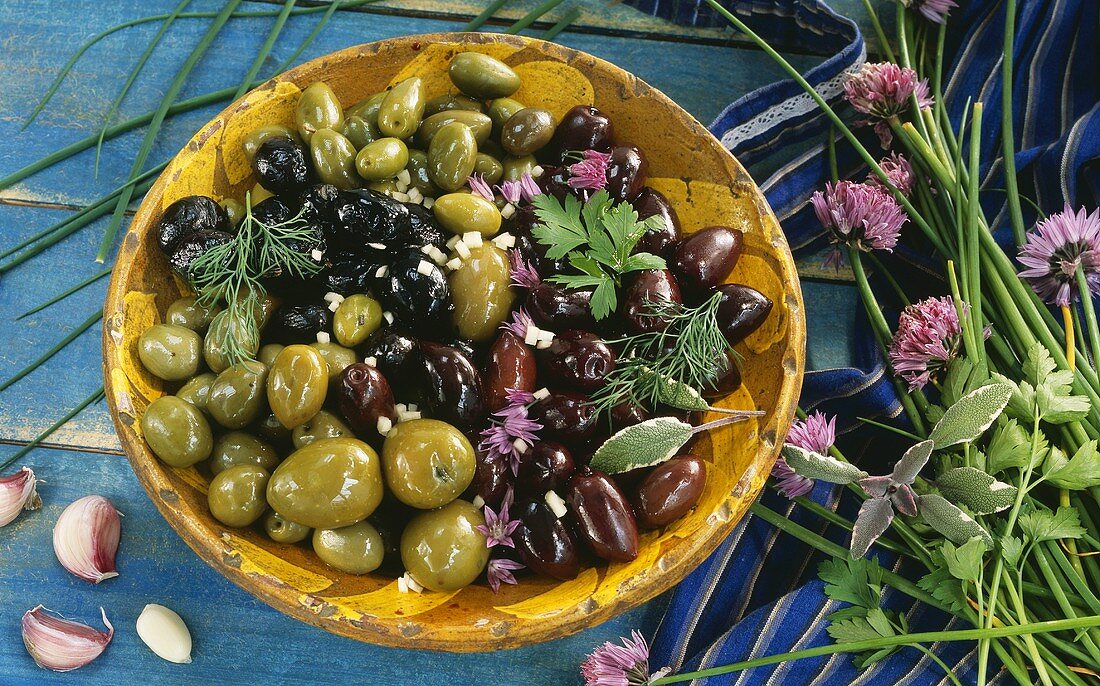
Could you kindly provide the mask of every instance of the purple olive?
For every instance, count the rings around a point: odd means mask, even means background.
[[[544,165],[544,173],[538,178],[538,184],[544,193],[553,196],[561,202],[568,194],[575,194],[568,184],[569,174],[566,167],[562,166]]]
[[[640,220],[659,215],[663,220],[659,228],[647,231],[635,246],[635,252],[647,252],[657,255],[667,257],[674,245],[681,235],[681,228],[679,219],[675,210],[662,193],[650,187],[644,187],[632,204],[637,213]]]
[[[504,330],[490,348],[484,376],[484,387],[486,404],[489,411],[496,411],[504,407],[508,402],[506,397],[508,389],[517,389],[531,392],[535,391],[536,375],[536,364],[533,350],[523,340],[510,331]]]
[[[564,258],[555,260],[547,257],[548,246],[538,242],[532,234],[532,229],[539,223],[533,205],[522,205],[508,222],[505,229],[513,235],[516,241],[515,249],[519,250],[524,260],[530,263],[541,275],[548,275],[562,272],[565,268],[566,263]]]
[[[548,149],[553,155],[553,162],[561,161],[561,154],[568,151],[580,151],[591,149],[605,152],[610,149],[613,141],[613,125],[610,119],[597,108],[586,105],[577,105],[566,113],[557,127]]]
[[[571,452],[562,444],[552,441],[539,441],[521,456],[518,475],[516,479],[516,493],[519,498],[540,498],[549,491],[561,489],[574,471],[574,462]]]
[[[534,572],[560,580],[574,579],[580,572],[578,548],[574,535],[564,521],[556,517],[551,509],[541,499],[516,504],[513,516],[521,522],[512,537],[522,562]]]
[[[615,369],[615,355],[609,346],[598,336],[588,331],[572,329],[558,333],[547,348],[539,350],[536,354],[541,376],[563,386],[586,392],[597,390],[605,384],[607,375]]]
[[[722,295],[717,312],[717,319],[724,335],[731,345],[735,345],[759,327],[769,314],[773,306],[772,301],[760,292],[748,286],[736,284],[726,284],[716,288]]]
[[[578,471],[570,480],[567,488],[565,500],[578,525],[578,531],[595,555],[609,561],[627,562],[636,559],[638,552],[638,530],[633,512],[623,493],[608,475],[585,467]]]
[[[468,492],[471,499],[475,496],[480,496],[486,504],[495,509],[499,507],[505,497],[511,482],[512,475],[508,458],[498,454],[491,454],[477,449],[474,479]]]
[[[529,416],[544,426],[540,435],[545,440],[555,440],[570,445],[583,444],[595,434],[597,423],[592,404],[587,396],[571,391],[555,391],[545,398],[535,403],[530,407]]]
[[[415,339],[392,328],[385,328],[375,332],[367,340],[362,351],[364,357],[374,357],[376,365],[388,381],[392,382],[392,387],[400,388],[412,385],[414,360],[418,342]]]
[[[669,265],[683,289],[692,296],[701,297],[710,290],[722,284],[732,271],[742,250],[743,244],[743,233],[738,230],[720,226],[708,226],[686,237],[676,245]]]
[[[651,418],[650,413],[636,403],[628,401],[624,401],[612,407],[611,412],[612,428],[617,431],[622,429],[642,422]]]
[[[338,380],[337,395],[341,413],[354,432],[366,436],[377,435],[379,417],[387,417],[392,423],[396,421],[396,415],[394,397],[387,381],[379,369],[364,363],[355,363],[345,368]]]
[[[637,487],[631,498],[638,525],[645,529],[660,528],[683,516],[695,505],[702,493],[706,480],[706,464],[698,457],[690,454],[675,457],[654,467]]]
[[[538,326],[545,327],[555,331],[567,329],[595,329],[596,323],[592,315],[590,305],[592,292],[585,290],[572,290],[553,283],[543,282],[530,291],[527,301],[527,309]]]
[[[451,424],[462,430],[467,431],[478,427],[486,412],[481,378],[469,356],[458,348],[432,342],[420,341],[421,375],[421,386],[432,417]]]
[[[635,146],[627,144],[613,147],[610,152],[611,156],[607,171],[607,183],[606,188],[612,199],[619,202],[624,201],[633,201],[639,195],[646,181],[648,172],[648,162],[641,150]]]
[[[683,301],[679,286],[671,271],[667,269],[659,270],[639,271],[624,297],[620,313],[630,329],[635,333],[645,333],[662,331],[670,325],[671,319],[667,317],[652,316],[653,310],[669,305],[680,305]]]
[[[739,364],[737,357],[732,351],[726,351],[725,358],[716,365],[709,383],[700,389],[703,397],[709,400],[723,397],[740,387],[742,380]]]

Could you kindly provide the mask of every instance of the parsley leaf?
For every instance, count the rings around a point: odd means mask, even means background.
[[[1022,514],[1019,518],[1019,525],[1029,540],[1035,543],[1044,541],[1071,538],[1080,538],[1086,533],[1086,529],[1081,526],[1078,512],[1071,507],[1059,507],[1056,512],[1044,511],[1033,511]]]
[[[863,558],[857,559],[850,558],[845,560],[837,559],[826,560],[819,565],[818,572],[819,578],[826,583],[825,594],[831,599],[868,609],[877,608],[880,602],[882,587],[882,568],[877,562]]]

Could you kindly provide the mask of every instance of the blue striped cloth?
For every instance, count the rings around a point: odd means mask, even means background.
[[[740,523],[719,549],[678,587],[652,644],[651,666],[687,671],[829,643],[824,617],[843,605],[827,599],[815,571],[822,557],[763,522],[750,517]],[[1100,3],[1096,0],[1028,0],[1017,3],[1013,96],[1020,193],[1032,199],[1047,213],[1061,209],[1063,202],[1094,207],[1100,197],[1100,41]],[[824,233],[806,202],[829,179],[824,144],[829,124],[793,82],[785,81],[755,90],[728,106],[710,128],[749,168],[794,145],[801,152],[761,184],[795,252],[824,246]],[[1000,153],[1001,79],[1005,9],[1001,0],[964,0],[949,18],[945,57],[945,95],[952,120],[958,122],[968,99],[984,102],[986,127],[982,135],[984,206],[1001,241],[1010,240]],[[726,6],[775,46],[827,49],[832,55],[804,76],[833,106],[843,106],[839,82],[867,59],[863,39],[855,23],[837,14],[820,0],[723,0]],[[907,647],[862,672],[847,655],[809,659],[696,682],[708,684],[905,684],[915,686],[950,683],[942,669],[923,653]],[[807,372],[801,405],[840,415],[840,425],[850,426],[856,416],[895,416],[901,411],[880,354],[865,329],[852,353],[852,367]],[[702,26],[724,26],[726,21],[699,0],[629,0],[637,8],[678,22]],[[914,631],[960,628],[952,617],[888,591],[883,604],[904,613]],[[974,683],[974,644],[933,645],[934,653],[967,683]],[[769,492],[764,504],[846,546],[847,535]],[[943,278],[914,251],[902,250],[887,263],[900,273]],[[858,505],[827,484],[818,484],[812,496],[817,502],[851,516]],[[880,472],[899,453],[876,444],[864,465]],[[837,148],[841,173],[865,175],[848,146]],[[857,432],[845,437],[846,455],[859,455],[868,440]],[[943,291],[931,278],[912,279],[906,286]],[[1036,215],[1025,204],[1025,220],[1030,226]],[[884,566],[894,567],[892,558],[879,557]],[[992,681],[1011,681],[998,671]]]

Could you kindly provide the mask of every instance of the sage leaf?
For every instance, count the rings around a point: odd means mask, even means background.
[[[894,467],[891,475],[894,481],[905,484],[912,484],[921,470],[927,463],[933,449],[933,440],[925,440],[910,447]]]
[[[972,517],[940,495],[936,494],[928,494],[918,497],[918,505],[919,513],[926,523],[949,540],[960,545],[976,536],[981,538],[987,546],[992,547],[993,541],[989,533],[977,522]]]
[[[1059,507],[1057,511],[1038,510],[1024,513],[1018,519],[1020,527],[1030,541],[1036,543],[1052,540],[1072,538],[1080,538],[1086,533],[1086,529],[1081,526],[1080,517],[1077,511],[1070,507]]]
[[[1067,460],[1064,453],[1051,451],[1051,455],[1044,464],[1045,480],[1054,486],[1070,490],[1081,490],[1100,485],[1100,457],[1098,453],[1096,440],[1090,440],[1081,446],[1076,452],[1073,457]]]
[[[703,411],[709,409],[709,404],[696,389],[683,382],[668,376],[659,374],[646,368],[642,375],[651,375],[659,378],[655,386],[655,399],[657,404],[662,404],[679,409],[695,411]]]
[[[938,478],[936,483],[941,493],[951,501],[960,502],[974,513],[983,515],[1001,511],[1010,507],[1015,500],[1018,490],[1015,486],[996,480],[993,476],[972,467],[958,467],[946,471]]]
[[[979,437],[987,430],[1006,407],[1012,395],[1012,389],[1005,384],[993,383],[970,392],[946,409],[944,416],[934,426],[929,437],[934,443],[936,449],[942,449],[961,443],[968,443]]]
[[[948,540],[943,543],[940,550],[947,568],[953,577],[962,581],[971,582],[977,582],[981,574],[983,558],[988,548],[981,537],[973,537],[961,546],[957,547]]]
[[[609,438],[595,452],[590,463],[591,468],[610,474],[622,473],[636,468],[656,465],[673,457],[692,437],[693,426],[671,417],[658,417],[624,428]]]
[[[805,477],[837,484],[849,484],[868,476],[866,472],[849,463],[840,461],[830,456],[817,453],[789,444],[784,444],[782,454],[788,465],[798,474]]]
[[[860,509],[852,530],[850,546],[851,555],[855,558],[861,558],[865,556],[871,546],[889,527],[894,517],[893,505],[887,498],[871,498],[864,501]]]

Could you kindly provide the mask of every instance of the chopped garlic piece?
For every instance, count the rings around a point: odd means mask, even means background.
[[[382,314],[383,318],[386,320],[387,324],[391,325],[395,322],[395,317],[393,313],[385,310]]]
[[[403,593],[421,593],[424,589],[413,577],[406,572],[403,576],[398,579],[398,590]]]
[[[515,247],[515,237],[511,234],[506,232],[498,235],[491,241],[501,249],[507,249]]]
[[[330,311],[335,313],[338,309],[340,305],[340,301],[330,301],[328,308]]]
[[[417,412],[418,408],[417,404],[413,403],[409,403],[407,406],[407,410],[411,412]]]
[[[329,334],[324,331],[319,331],[316,335],[316,339],[318,343],[326,344],[330,343],[331,339]]]
[[[403,183],[397,180],[396,186],[398,191],[407,195],[407,191],[409,186],[407,183]]]
[[[335,301],[337,302],[341,302],[345,299],[343,296],[335,292],[327,292],[323,297],[324,301],[331,302]]]
[[[431,256],[431,249],[435,247],[431,244],[428,244],[421,246],[420,251],[425,254]]]
[[[554,332],[546,330],[540,330],[538,334],[538,340],[541,341],[552,342],[555,336]]]
[[[363,362],[367,365],[373,367],[377,367],[377,358],[374,356],[369,356],[364,358]]]
[[[431,209],[435,203],[435,199],[430,197],[425,197],[423,201],[422,200],[422,205],[427,209]]]
[[[455,249],[458,254],[463,260],[471,258],[471,253],[470,248],[464,241],[460,241],[455,245]]]
[[[546,493],[544,497],[545,502],[552,511],[557,519],[563,518],[567,513],[567,508],[565,503],[561,497],[556,492],[551,490]]]
[[[540,338],[535,345],[536,349],[547,349],[552,345],[552,341],[544,340]]]
[[[463,234],[462,240],[468,247],[472,248],[481,247],[483,243],[481,232],[471,231]]]
[[[314,248],[311,252],[311,256],[314,261],[320,261],[323,259],[324,253],[322,250]]]
[[[402,171],[398,173],[396,177],[399,183],[402,183],[407,185],[411,184],[411,177],[410,173],[407,169],[403,169]]]
[[[548,389],[544,387],[538,390],[533,393],[533,397],[537,400],[543,400],[549,397],[550,393]]]
[[[384,416],[380,416],[377,421],[377,429],[378,433],[384,436],[393,428],[393,421],[388,417]]]
[[[395,406],[395,411],[399,413],[407,411],[407,406],[403,403],[396,403]]]
[[[451,271],[458,270],[462,265],[462,261],[457,256],[446,263],[446,265]]]
[[[413,203],[420,203],[424,198],[421,192],[417,188],[413,187],[406,191],[409,197],[409,201]]]
[[[400,191],[396,191],[391,194],[392,198],[400,202],[409,202],[409,197],[407,193]]]
[[[511,203],[507,203],[500,211],[501,216],[506,219],[507,219],[513,216],[515,212],[515,207]]]
[[[378,268],[375,273],[375,278],[382,278],[387,276],[389,271],[388,266],[384,265]]]
[[[422,275],[427,276],[431,275],[434,269],[435,265],[431,262],[424,260],[420,260],[417,267],[417,272]]]
[[[446,247],[450,250],[454,250],[456,248],[456,244],[461,240],[460,236],[455,235],[450,238],[446,243]]]
[[[471,502],[476,508],[480,508],[484,507],[485,503],[484,499],[478,494]]]
[[[376,242],[372,242],[367,244],[368,246],[376,250],[386,250],[387,246],[383,243]]]
[[[430,250],[427,253],[435,263],[442,266],[447,262],[447,255],[434,245],[429,245]]]
[[[529,346],[537,344],[540,331],[538,327],[531,323],[526,330],[524,342]]]
[[[532,178],[538,178],[542,176],[544,172],[544,168],[539,165],[537,165],[530,171]]]
[[[529,447],[527,443],[521,438],[517,438],[513,441],[513,445],[517,452],[517,453],[522,454],[526,452]]]

